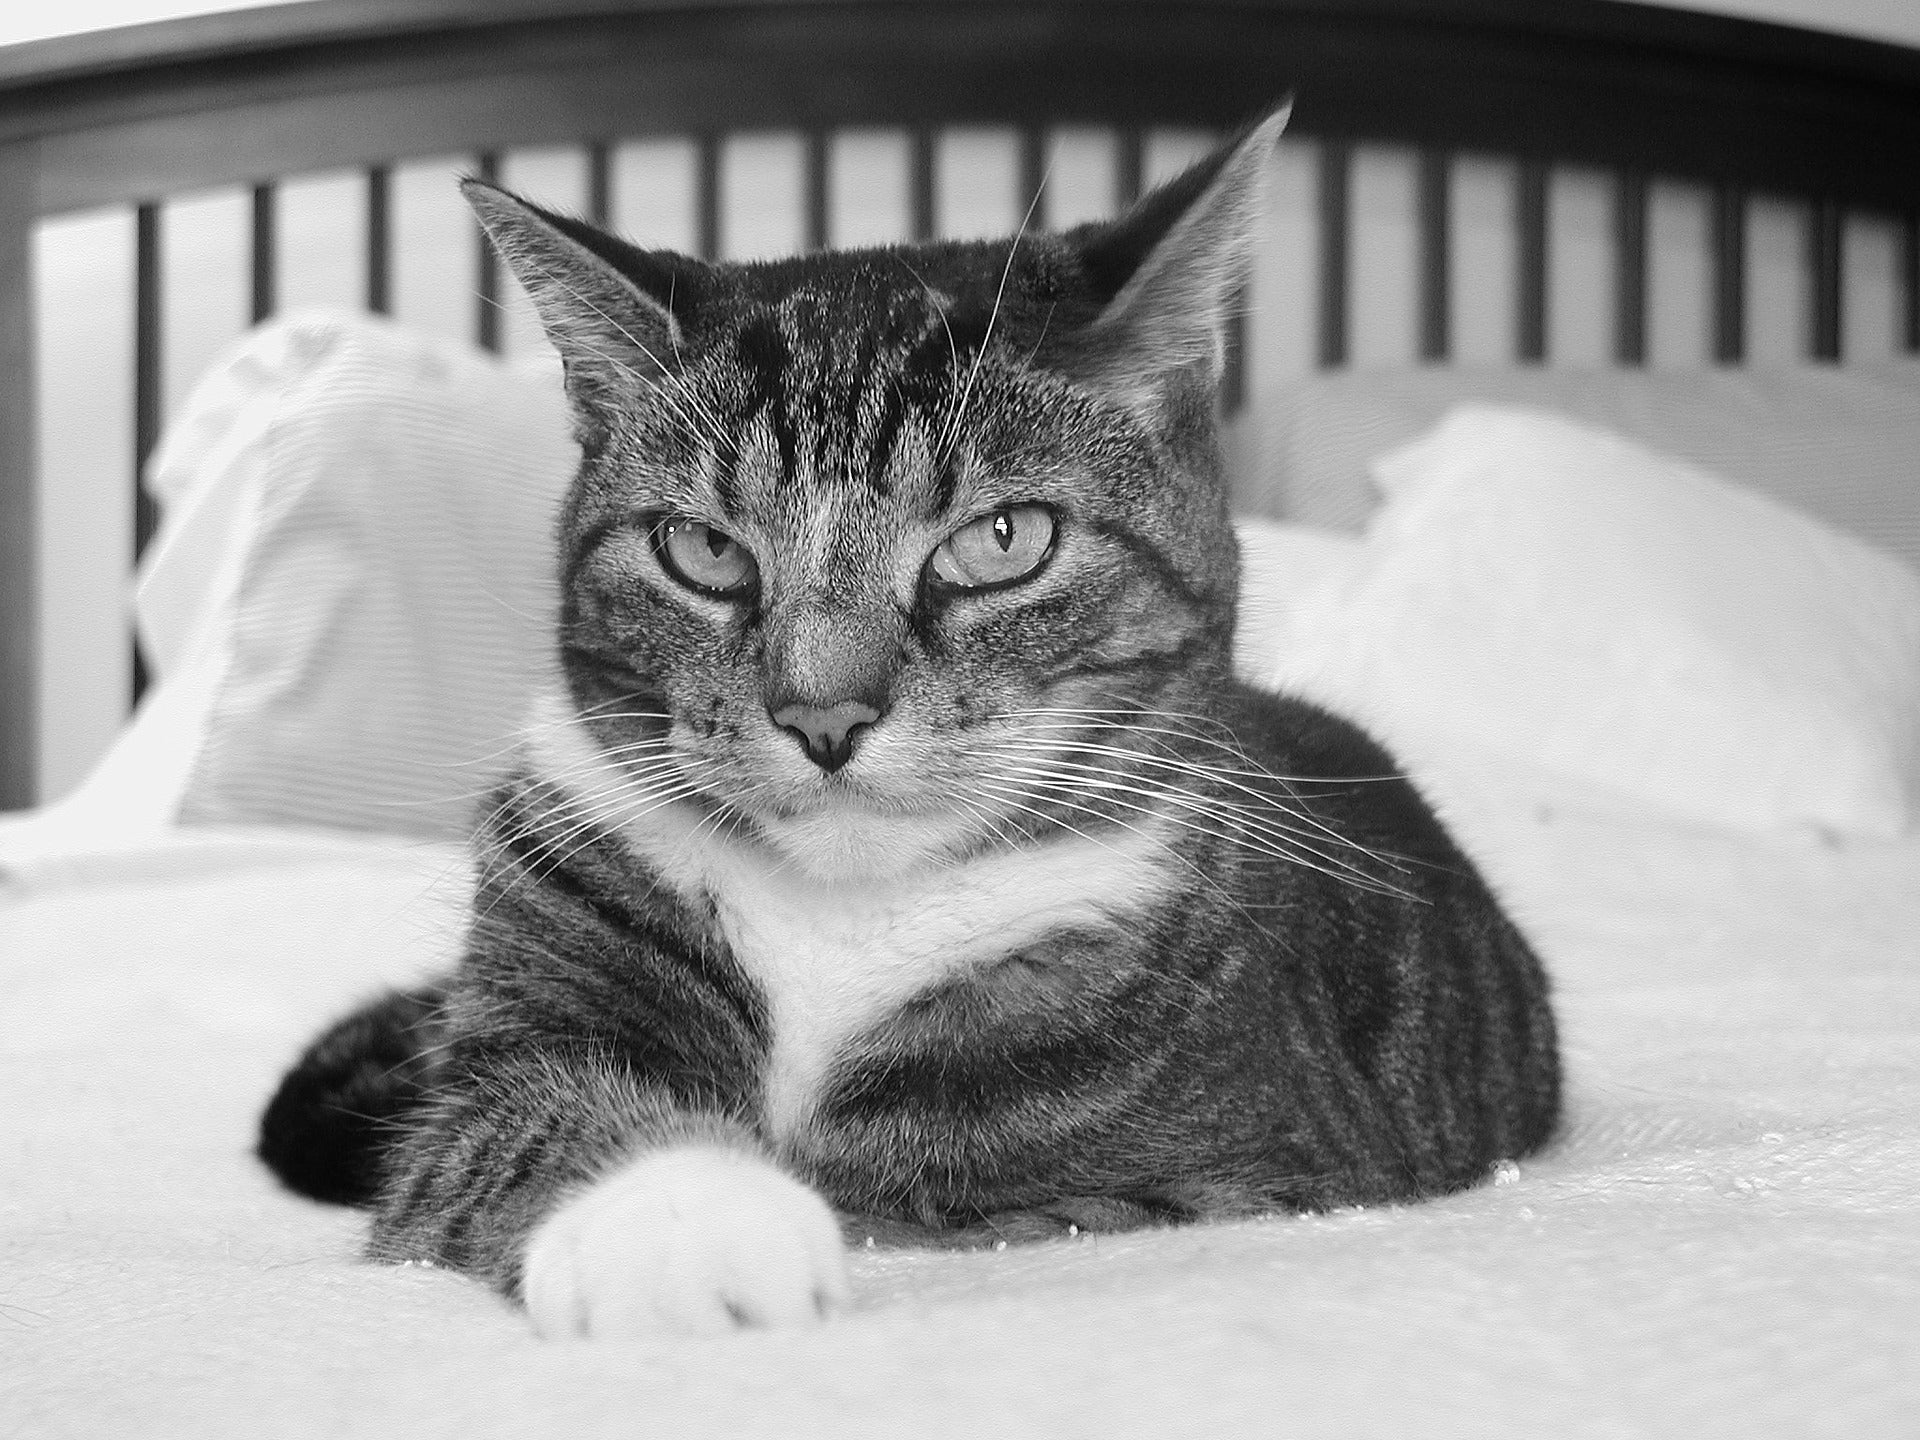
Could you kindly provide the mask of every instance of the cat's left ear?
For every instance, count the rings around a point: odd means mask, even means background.
[[[541,209],[490,183],[470,178],[460,186],[495,249],[527,293],[565,365],[567,389],[581,423],[590,431],[633,402],[637,393],[677,370],[685,317],[703,289],[705,268],[697,261],[663,252],[641,251],[585,223]]]
[[[1124,280],[1096,318],[1069,341],[1056,360],[1068,373],[1130,409],[1151,413],[1162,403],[1169,380],[1198,373],[1209,388],[1217,383],[1224,364],[1225,329],[1233,302],[1252,258],[1269,160],[1290,115],[1290,102],[1239,134],[1172,181],[1150,193],[1118,220],[1092,230],[1082,242],[1082,261],[1091,277]]]

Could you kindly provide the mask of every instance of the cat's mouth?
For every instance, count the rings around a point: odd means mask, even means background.
[[[797,759],[780,746],[769,769],[734,802],[764,843],[794,865],[823,879],[886,878],[905,874],[974,849],[991,830],[983,808],[955,801],[957,787],[935,766],[884,744],[861,743],[849,763],[830,769]]]
[[[976,847],[984,831],[980,820],[952,807],[932,807],[922,810],[878,809],[846,795],[804,811],[761,813],[753,822],[761,840],[797,868],[817,878],[835,880],[883,880],[899,877],[949,860]]]

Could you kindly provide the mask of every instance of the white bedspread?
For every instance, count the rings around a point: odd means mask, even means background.
[[[1920,845],[1830,847],[1813,838],[1753,839],[1629,814],[1592,795],[1462,762],[1426,782],[1543,951],[1555,976],[1570,1087],[1563,1137],[1510,1181],[1423,1206],[1056,1242],[995,1253],[857,1252],[855,1311],[818,1330],[637,1346],[541,1344],[505,1304],[453,1274],[361,1263],[362,1217],[285,1195],[249,1154],[256,1117],[280,1071],[315,1027],[358,996],[434,967],[453,945],[465,865],[454,851],[316,836],[224,835],[12,868],[0,905],[0,1435],[886,1435],[1920,1435]]]

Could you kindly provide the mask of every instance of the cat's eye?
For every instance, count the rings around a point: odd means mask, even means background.
[[[1026,579],[1037,573],[1052,555],[1057,534],[1057,522],[1051,509],[1034,503],[1001,508],[964,525],[933,551],[926,568],[935,584],[953,590],[983,591],[1006,586]]]
[[[757,565],[749,551],[730,535],[702,521],[683,516],[667,516],[653,527],[652,540],[663,567],[679,582],[699,592],[722,598],[734,598],[749,591],[758,579]]]

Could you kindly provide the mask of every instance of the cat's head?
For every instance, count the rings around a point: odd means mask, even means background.
[[[1101,712],[1193,713],[1228,675],[1238,566],[1214,431],[1224,325],[1250,250],[1262,177],[1285,115],[1271,116],[1111,222],[1011,240],[893,247],[740,265],[641,250],[477,181],[464,187],[492,240],[531,297],[561,357],[584,459],[561,520],[561,651],[574,705],[635,804],[685,803],[747,827],[805,869],[824,875],[893,873],[1022,828],[1054,802],[1021,777]]]

